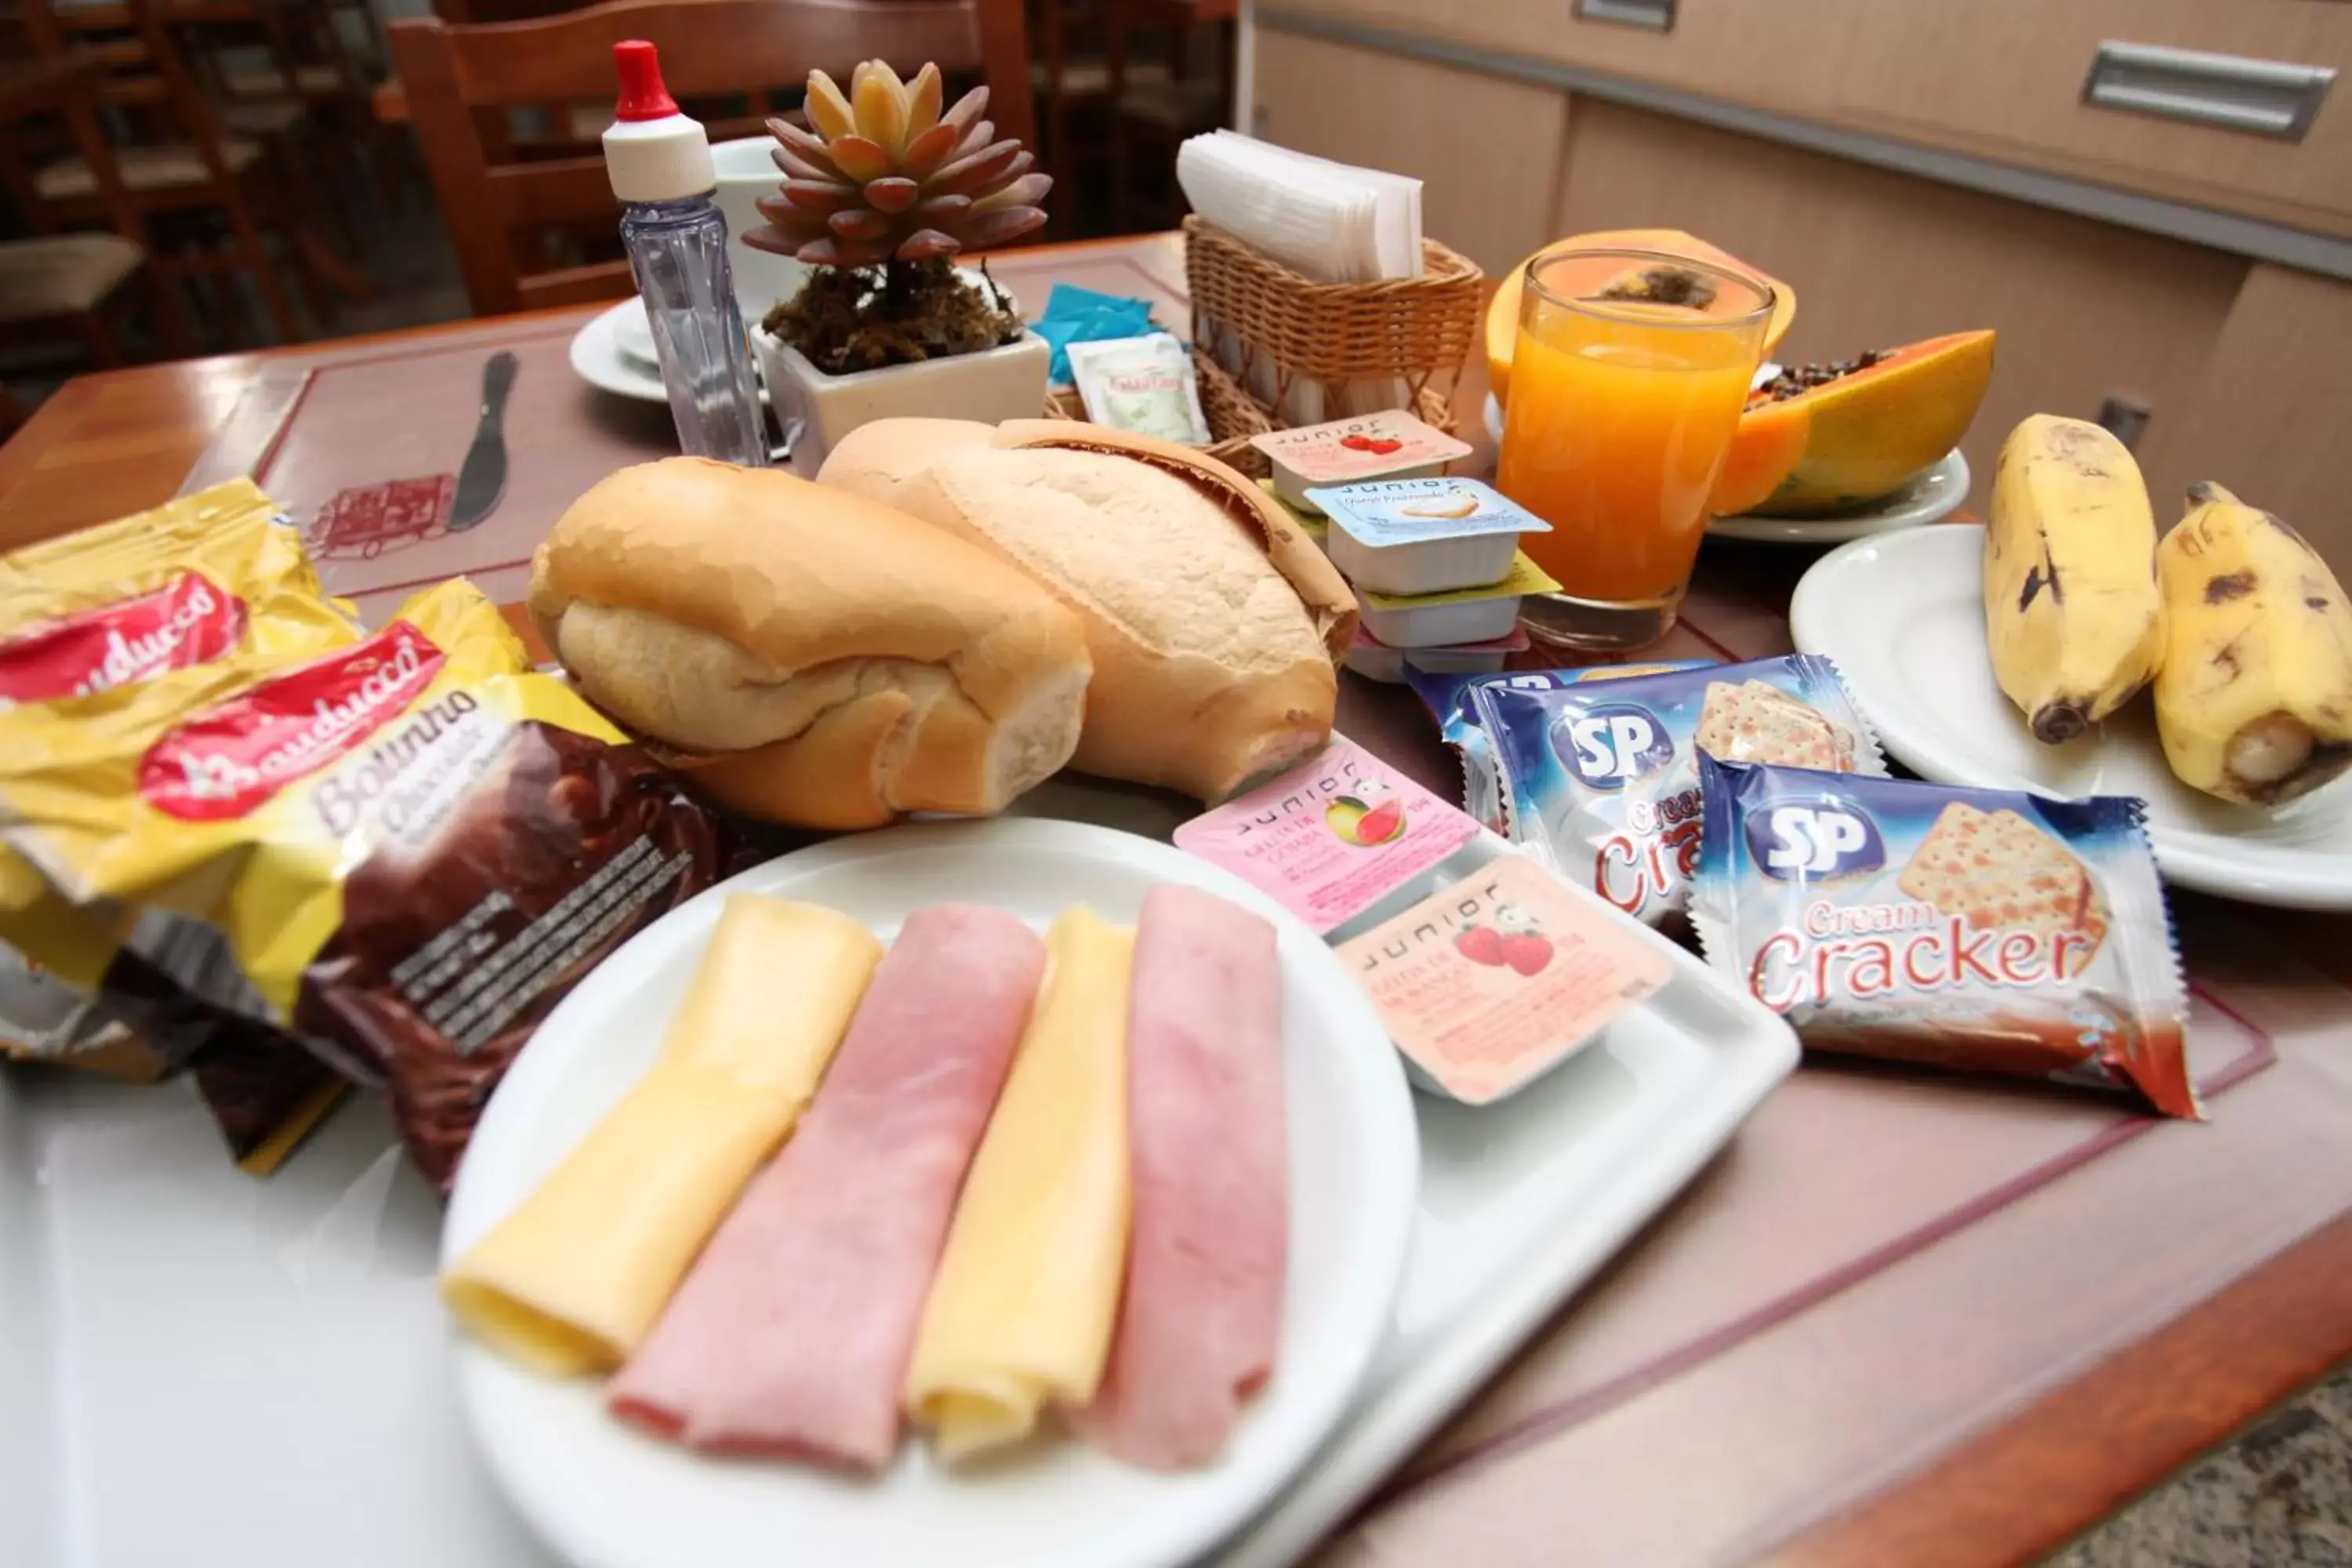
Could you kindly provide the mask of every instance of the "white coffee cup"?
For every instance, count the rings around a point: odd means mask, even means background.
[[[741,236],[766,222],[755,205],[761,198],[780,195],[782,175],[771,156],[773,139],[762,136],[732,140],[713,144],[712,153],[719,178],[717,199],[728,222],[730,260],[741,313],[747,323],[757,323],[775,303],[797,292],[811,269],[797,260],[744,245]]]

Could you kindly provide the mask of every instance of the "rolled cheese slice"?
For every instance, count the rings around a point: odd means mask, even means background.
[[[617,1365],[645,1336],[709,1235],[755,1170],[789,1133],[817,1088],[883,951],[864,923],[827,908],[740,894],[730,899],[655,1065],[537,1189],[443,1276],[443,1299],[469,1332],[509,1356],[553,1376],[601,1372]]]
[[[1047,936],[1049,976],[964,1187],[926,1307],[906,1388],[908,1415],[929,1428],[941,1456],[955,1460],[1015,1441],[1031,1432],[1046,1398],[1080,1405],[1094,1397],[1108,1353],[1125,1266],[1129,1209],[1126,1042],[1133,931],[1107,924],[1082,906],[1059,917]]]

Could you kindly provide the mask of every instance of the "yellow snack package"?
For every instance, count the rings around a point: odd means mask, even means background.
[[[350,641],[359,633],[355,618],[323,591],[295,529],[251,479],[236,479],[158,507],[0,556],[0,707],[81,696],[238,655],[298,657]]]
[[[235,658],[253,662],[298,658],[356,639],[360,628],[349,607],[327,597],[293,526],[251,480],[240,479],[0,557],[0,713],[121,688],[173,672]],[[251,1024],[166,1040],[138,1035],[112,1010],[12,947],[0,943],[0,1057],[30,1058],[146,1080],[188,1066],[205,1099],[247,1163],[267,1166],[331,1101],[331,1077],[290,1041]],[[94,918],[51,893],[28,868],[0,850],[0,879],[18,903],[31,903],[52,944],[85,952],[110,945]]]
[[[684,783],[660,769],[559,679],[534,672],[520,640],[481,592],[460,579],[417,595],[379,632],[292,665],[236,658],[0,716],[0,837],[79,911],[111,922],[100,943],[57,941],[23,889],[0,888],[0,936],[156,1029],[241,1017],[285,1032],[355,1079],[383,1087],[418,1166],[445,1188],[488,1095],[532,1030],[581,974],[641,926],[717,879],[723,827]]]

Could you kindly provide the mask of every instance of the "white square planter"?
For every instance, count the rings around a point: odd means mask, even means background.
[[[751,332],[753,349],[782,426],[797,417],[806,422],[797,447],[816,464],[851,431],[867,422],[887,417],[917,416],[968,419],[990,423],[1043,416],[1051,353],[1046,342],[1026,330],[1017,341],[988,351],[840,375],[822,373],[799,352],[757,326]]]

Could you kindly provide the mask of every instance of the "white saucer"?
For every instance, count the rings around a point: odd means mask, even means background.
[[[627,303],[635,308],[616,310],[614,323],[614,342],[622,355],[642,366],[658,369],[657,353],[651,331],[649,321],[641,296]]]
[[[575,373],[593,386],[619,396],[667,404],[667,391],[656,368],[651,363],[636,361],[622,351],[620,320],[633,314],[639,331],[648,331],[642,301],[632,295],[593,318],[575,335],[570,345],[570,362]]]
[[[667,394],[652,354],[650,331],[641,299],[632,296],[599,313],[582,326],[570,343],[570,365],[581,378],[601,390],[634,400],[667,404]],[[647,358],[636,359],[627,346],[630,321],[635,331],[645,334]],[[763,385],[759,392],[763,405],[769,398]]]
[[[1864,507],[1826,517],[1790,518],[1748,514],[1714,518],[1707,523],[1707,536],[1749,542],[1814,545],[1842,543],[1871,535],[1940,521],[1957,510],[1968,497],[1971,473],[1964,455],[1957,447],[1894,492]]]
[[[1949,524],[1851,542],[1814,563],[1796,589],[1790,619],[1798,649],[1832,658],[1888,752],[1923,776],[1941,782],[2071,797],[2097,794],[2135,795],[2147,802],[2149,834],[2163,873],[2172,883],[2228,898],[2290,908],[2352,910],[2352,781],[2342,780],[2277,809],[2235,805],[2194,791],[2173,776],[2163,756],[2148,698],[2143,695],[2094,732],[2056,747],[2037,742],[1994,679],[1986,648],[1981,596],[1982,526]]]

